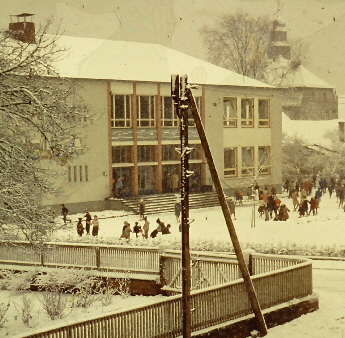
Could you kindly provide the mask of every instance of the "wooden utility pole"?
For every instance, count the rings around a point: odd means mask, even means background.
[[[180,144],[181,166],[181,194],[180,198],[181,202],[181,221],[182,243],[182,310],[183,338],[191,338],[191,306],[190,301],[191,279],[190,254],[189,237],[189,177],[191,173],[189,170],[189,154],[192,150],[188,145],[188,99],[186,95],[187,85],[187,76],[181,77],[181,79],[178,75],[172,76],[171,83],[171,94],[174,101],[175,112],[180,120]]]
[[[199,113],[191,90],[187,84],[186,96],[188,97],[188,102],[192,112],[195,123],[201,142],[212,178],[224,216],[238,262],[246,288],[253,312],[257,320],[258,327],[261,337],[265,336],[267,333],[267,328],[257,297],[248,269],[246,265],[234,226],[232,221],[231,216],[221,184],[213,159]]]

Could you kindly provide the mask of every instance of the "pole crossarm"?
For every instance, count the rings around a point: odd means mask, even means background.
[[[242,251],[239,242],[236,232],[226,200],[216,168],[206,135],[198,110],[197,106],[192,93],[191,88],[187,85],[186,95],[188,99],[189,106],[192,112],[196,128],[198,132],[212,178],[223,213],[230,236],[242,275],[246,288],[253,312],[257,320],[258,328],[261,336],[267,335],[267,327],[257,297]]]

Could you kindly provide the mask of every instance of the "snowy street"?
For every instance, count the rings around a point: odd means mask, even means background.
[[[341,338],[345,337],[345,305],[344,301],[345,297],[345,262],[313,261],[313,274],[314,292],[319,294],[319,310],[303,316],[283,325],[272,328],[268,330],[267,338],[300,338],[304,337],[321,338]],[[328,271],[327,266],[332,269]]]

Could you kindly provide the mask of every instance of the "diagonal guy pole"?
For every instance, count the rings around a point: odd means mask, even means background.
[[[190,86],[187,87],[186,94],[188,100],[189,106],[191,109],[195,123],[201,142],[212,178],[224,216],[237,258],[239,266],[253,312],[256,318],[259,332],[262,337],[267,334],[267,327],[257,297],[248,269],[245,262],[235,229],[231,216],[216,168],[213,159],[202,123]]]

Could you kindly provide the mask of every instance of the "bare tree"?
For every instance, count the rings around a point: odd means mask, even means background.
[[[203,26],[200,32],[203,38],[208,51],[208,56],[210,61],[222,67],[229,69],[246,76],[275,85],[280,85],[287,73],[298,68],[304,58],[305,48],[303,44],[299,41],[294,42],[291,46],[291,58],[282,64],[272,62],[268,55],[270,48],[274,43],[272,36],[273,20],[266,16],[255,16],[248,13],[240,12],[235,14],[225,15],[215,23],[214,27]]]
[[[79,154],[82,150],[80,146],[76,147],[76,140],[80,139],[81,127],[89,121],[87,110],[78,96],[76,85],[70,80],[60,78],[53,64],[65,55],[66,50],[58,45],[58,35],[47,35],[51,20],[38,29],[35,43],[22,42],[14,38],[7,32],[0,33],[0,235],[2,239],[8,240],[20,235],[31,241],[42,241],[49,230],[51,226],[47,218],[47,210],[41,207],[42,198],[54,192],[52,181],[54,174],[43,162],[43,158],[52,167],[57,165],[62,166],[70,158]]]
[[[320,158],[316,161],[314,156],[315,152],[307,147],[306,141],[296,136],[291,137],[283,134],[283,143],[282,141],[283,149],[283,177],[288,178],[292,178],[297,179],[308,176],[311,176],[318,173],[322,168],[320,164]]]
[[[338,175],[341,176],[343,175],[343,170],[345,163],[345,143],[339,139],[339,132],[336,128],[335,130],[325,133],[324,137],[330,141],[330,145],[329,148],[320,148],[320,152],[323,155],[317,154],[315,157],[315,162],[317,162],[321,168],[321,173],[323,177],[333,177]]]

